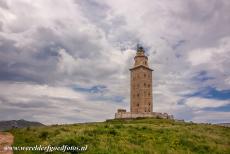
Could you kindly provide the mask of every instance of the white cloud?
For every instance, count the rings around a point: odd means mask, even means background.
[[[207,122],[212,123],[229,123],[230,112],[225,112],[209,111],[197,111],[199,112],[195,112],[194,117],[193,116],[192,121],[196,122],[205,123],[203,122],[207,123],[205,122],[209,123]]]
[[[1,117],[4,116],[5,111],[10,111],[7,113],[8,121],[11,118],[21,119],[23,118],[31,120],[39,121],[47,124],[54,123],[71,123],[75,122],[96,121],[103,121],[105,117],[112,118],[113,114],[111,116],[111,113],[115,112],[116,108],[119,108],[119,105],[108,103],[105,101],[90,100],[87,95],[83,93],[77,92],[66,87],[54,87],[46,85],[29,84],[21,83],[15,83],[1,82],[0,87],[1,92],[0,97],[0,102],[1,106],[0,113]],[[13,112],[11,111],[16,110]],[[103,108],[100,107],[103,106]]]
[[[186,102],[186,106],[187,105],[192,108],[198,109],[205,108],[214,108],[224,106],[230,104],[230,102],[228,99],[227,101],[223,100],[217,100],[204,98],[194,97],[190,97],[192,98],[188,98]]]
[[[229,49],[230,45],[230,38],[228,37],[226,38],[224,38],[219,41],[220,42],[218,47],[206,48],[202,49],[197,49],[193,51],[191,51],[188,55],[188,59],[191,64],[196,66],[197,65],[206,64],[213,68],[214,69],[218,69],[222,70],[224,66],[220,63],[224,63],[225,61],[225,57],[228,58],[229,58],[230,53]]]
[[[207,85],[212,85],[218,89],[221,90],[225,90],[230,88],[230,85],[228,81],[228,77],[230,73],[228,67],[229,66],[230,52],[229,47],[230,49],[230,39],[229,37],[225,37],[221,39],[220,39],[216,47],[202,48],[197,49],[190,51],[187,57],[187,59],[191,64],[193,67],[193,71],[199,72],[200,71],[205,70],[208,74],[208,75],[214,79],[207,82]]]
[[[58,67],[62,73],[63,73],[67,72],[66,73],[71,75],[72,74],[74,70],[77,65],[77,60],[66,52],[64,49],[60,49],[59,52],[60,55],[59,60]]]
[[[190,52],[189,56],[189,60],[192,64],[193,65],[197,65],[209,62],[210,61],[212,57],[211,57],[213,53],[211,53],[213,52],[209,50],[211,49],[208,49],[204,50],[198,50],[191,52]]]

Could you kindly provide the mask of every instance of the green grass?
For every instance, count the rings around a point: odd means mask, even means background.
[[[114,154],[130,153],[143,154],[190,154],[194,153],[203,154],[230,154],[230,128],[220,126],[204,124],[185,123],[181,122],[175,122],[171,120],[159,119],[149,119],[123,120],[115,120],[99,123],[98,123],[63,125],[57,125],[44,127],[34,128],[15,129],[11,131],[15,138],[14,146],[50,145],[55,146],[67,145],[82,146],[88,145],[87,151],[78,153],[97,154],[107,154],[105,153]],[[15,151],[15,153],[40,153],[33,151],[32,152],[26,151]],[[52,153],[58,153],[57,151]]]

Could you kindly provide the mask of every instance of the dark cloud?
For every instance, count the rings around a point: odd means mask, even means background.
[[[16,41],[9,39],[5,38],[5,37],[0,35],[0,43],[1,41],[0,46],[0,52],[4,52],[5,54],[9,54],[9,52],[17,52],[18,50],[16,46],[15,48]]]
[[[3,31],[3,23],[4,22],[0,21],[0,32]]]
[[[80,8],[86,17],[94,23],[102,23],[106,24],[106,18],[108,14],[108,13],[110,10],[109,6],[104,3],[99,1],[87,0],[83,1],[79,0],[75,0],[75,1],[80,7]]]
[[[7,1],[8,0],[1,0],[0,3],[0,7],[4,9],[9,9],[9,7]]]

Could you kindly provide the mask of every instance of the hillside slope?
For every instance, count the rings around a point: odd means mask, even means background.
[[[11,130],[9,129],[16,128],[23,128],[33,126],[33,127],[40,126],[46,126],[44,125],[43,124],[38,122],[34,122],[28,121],[22,119],[20,120],[14,120],[4,121],[0,121],[0,131]]]
[[[15,139],[15,146],[51,145],[55,146],[60,145],[87,146],[87,150],[81,153],[93,154],[96,153],[105,153],[118,154],[122,153],[151,154],[155,154],[170,153],[174,154],[197,153],[213,153],[230,154],[230,128],[221,126],[204,124],[200,124],[177,122],[171,120],[157,119],[137,119],[135,120],[116,120],[99,123],[78,124],[66,125],[57,125],[35,128],[31,128],[15,129],[11,131]],[[15,151],[15,153],[30,153],[29,151],[23,152]],[[39,153],[34,151],[32,153]]]

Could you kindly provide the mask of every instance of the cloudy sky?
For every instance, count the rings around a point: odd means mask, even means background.
[[[166,112],[173,115],[178,119],[184,119],[188,121],[217,123],[224,122],[230,122],[230,11],[230,1],[226,0],[160,0],[141,0],[137,1],[129,0],[39,0],[0,0],[0,120],[23,119],[42,122],[46,124],[61,123],[70,123],[96,121],[102,121],[106,119],[113,118],[117,108],[125,108],[129,111],[129,68],[132,67],[136,44],[140,43],[145,47],[149,60],[150,66],[154,69],[153,76],[153,112]]]

